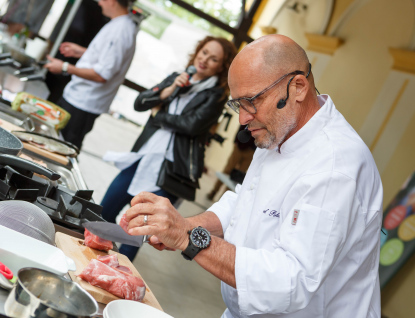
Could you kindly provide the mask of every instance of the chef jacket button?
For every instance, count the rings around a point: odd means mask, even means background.
[[[233,218],[230,222],[230,226],[233,226],[234,225],[234,221]]]
[[[255,184],[251,184],[250,189],[251,190],[253,190],[255,186],[253,185]]]

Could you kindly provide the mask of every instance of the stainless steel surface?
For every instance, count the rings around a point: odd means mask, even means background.
[[[22,113],[12,110],[11,107],[0,102],[0,119],[2,119],[6,121],[24,129],[27,131],[32,131],[35,129],[35,125],[32,119],[30,118],[26,115]]]
[[[7,290],[11,290],[13,288],[13,284],[1,274],[0,275],[0,288],[6,289]]]
[[[0,69],[0,82],[2,87],[2,91],[6,90],[14,94],[24,91],[32,94],[43,99],[47,99],[50,93],[49,89],[43,81],[34,81],[22,82],[19,77],[13,75],[15,69],[9,66],[2,66]],[[5,96],[3,93],[3,99]]]
[[[56,138],[60,137],[59,136],[55,129],[44,124],[38,120],[37,121],[34,117],[33,120],[33,121],[35,125],[33,130],[32,131],[37,133],[44,134],[44,135]]]
[[[75,158],[69,158],[72,168],[71,171],[73,174],[74,180],[75,180],[77,185],[79,186],[78,189],[85,190],[89,189],[88,188],[84,179],[81,173],[81,171],[78,162]]]
[[[4,305],[8,296],[10,292],[11,291],[7,290],[0,288],[0,314],[5,315],[5,312]]]
[[[58,184],[66,187],[69,189],[74,191],[82,189],[88,189],[85,187],[83,187],[83,182],[84,184],[82,177],[81,178],[82,181],[80,181],[78,176],[79,172],[75,170],[73,166],[71,165],[66,167],[53,162],[44,160],[45,163],[48,167],[50,169],[61,175],[61,177],[57,182]]]
[[[114,223],[106,222],[88,222],[83,224],[85,228],[93,234],[98,236],[101,238],[117,242],[134,246],[141,247],[146,237],[142,235],[138,236],[133,236],[128,234],[123,230],[121,226]]]
[[[17,318],[46,317],[72,318],[73,317],[92,317],[98,310],[98,306],[93,297],[77,284],[58,275],[42,270],[34,268],[24,268],[17,273],[18,281],[6,300],[5,307],[6,315]]]

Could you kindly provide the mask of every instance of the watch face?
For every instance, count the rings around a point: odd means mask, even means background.
[[[210,234],[206,229],[202,228],[199,227],[192,230],[190,237],[191,240],[194,245],[198,247],[203,249],[208,247],[210,244],[211,239]]]

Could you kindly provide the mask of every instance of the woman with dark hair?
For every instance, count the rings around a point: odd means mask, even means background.
[[[192,77],[186,72],[172,74],[151,89],[141,93],[136,100],[134,107],[136,111],[146,111],[151,109],[151,115],[141,134],[133,147],[132,152],[124,154],[108,153],[103,159],[114,162],[122,170],[113,181],[107,191],[101,204],[103,208],[102,215],[107,221],[115,223],[115,219],[124,206],[129,203],[134,196],[143,191],[148,191],[167,198],[174,204],[177,200],[177,196],[164,190],[157,186],[157,181],[161,166],[165,158],[173,163],[174,172],[186,179],[196,180],[201,177],[204,164],[204,152],[209,128],[216,123],[228,98],[229,90],[227,80],[228,70],[236,52],[235,46],[226,39],[209,36],[198,43],[195,52],[191,55],[187,66],[193,66],[196,70]],[[120,252],[133,260],[139,248],[122,244]]]

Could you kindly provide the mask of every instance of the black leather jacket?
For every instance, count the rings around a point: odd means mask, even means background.
[[[211,126],[216,123],[222,111],[226,98],[223,94],[223,89],[219,87],[215,87],[199,92],[187,104],[180,115],[174,115],[167,112],[168,107],[173,98],[169,97],[164,100],[160,100],[160,92],[165,88],[171,85],[175,78],[180,74],[174,73],[160,83],[149,90],[142,92],[135,101],[134,107],[136,111],[145,111],[161,104],[162,108],[154,117],[150,117],[143,130],[132,149],[133,152],[137,152],[152,135],[161,127],[172,129],[176,133],[174,141],[174,172],[182,176],[192,180],[196,180],[201,177],[203,170],[205,145],[207,140],[208,132]]]

